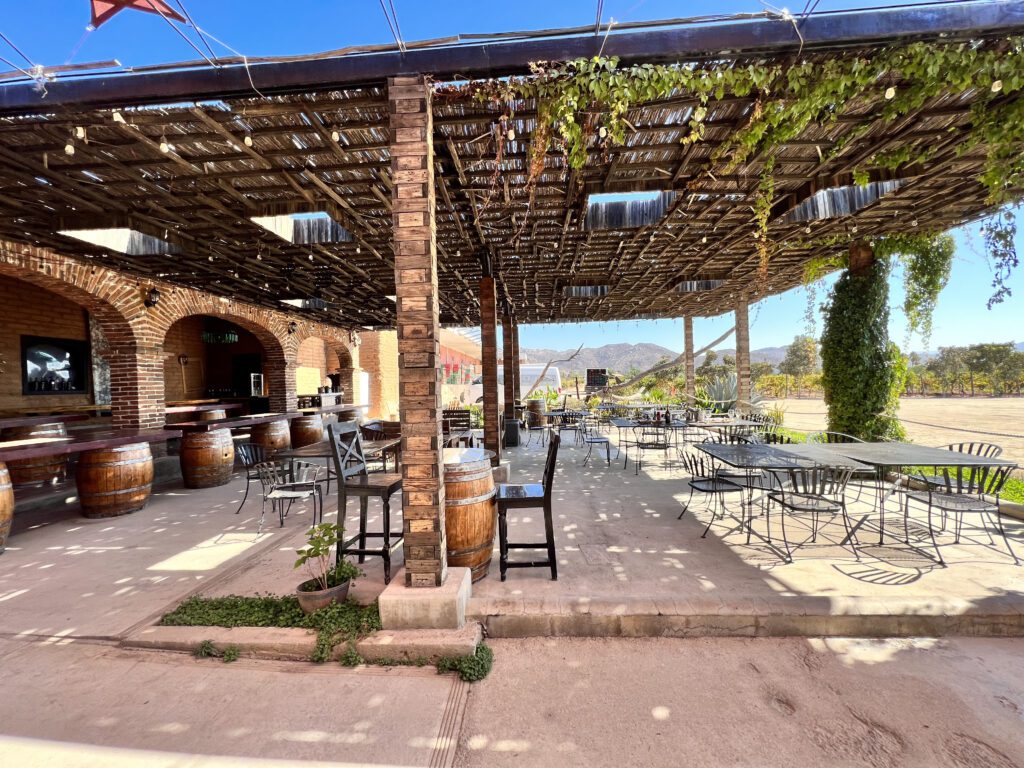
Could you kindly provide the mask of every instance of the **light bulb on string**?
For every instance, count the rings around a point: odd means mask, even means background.
[[[254,142],[252,136],[248,133],[244,136],[243,141],[244,145],[248,147],[252,147]]]
[[[71,156],[75,154],[76,149],[73,140],[69,140],[64,147],[64,151],[66,155]]]
[[[337,144],[340,140],[340,133],[336,130],[335,130],[331,132],[331,139]]]
[[[77,126],[74,130],[74,134],[76,138],[84,140],[86,137],[86,129],[81,126]]]
[[[1003,87],[1003,81],[1000,79],[996,79],[991,85],[991,93],[997,93],[1001,91]]]
[[[159,146],[160,151],[165,154],[169,153],[171,147],[167,140],[165,136],[162,136]]]
[[[891,100],[895,97],[896,93],[896,88],[892,86],[889,86],[884,93],[884,98],[887,100]]]

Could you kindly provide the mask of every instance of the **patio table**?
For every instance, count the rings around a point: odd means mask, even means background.
[[[621,449],[625,456],[623,468],[628,466],[628,446],[637,444],[635,440],[623,436],[623,430],[633,431],[637,428],[662,428],[670,432],[678,448],[678,434],[689,426],[685,421],[662,422],[652,422],[620,417],[613,417],[609,423],[617,429],[617,458]]]
[[[889,494],[885,492],[885,478],[887,470],[913,466],[958,467],[1008,466],[1015,467],[1016,462],[943,449],[900,442],[823,443],[817,447],[830,453],[874,468],[879,512],[879,543],[884,543],[885,498],[896,490],[894,485]],[[795,446],[784,446],[788,449]]]

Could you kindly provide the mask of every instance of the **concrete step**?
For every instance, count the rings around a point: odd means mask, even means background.
[[[460,629],[396,630],[382,630],[358,642],[355,647],[359,655],[368,661],[402,661],[413,662],[423,660],[429,663],[435,663],[441,658],[471,655],[484,637],[480,623],[472,622]]]
[[[738,599],[731,601],[650,599],[641,597],[540,599],[470,598],[466,619],[482,623],[488,637],[511,638],[547,636],[616,637],[868,637],[961,636],[1024,637],[1024,596],[1007,595],[975,601],[952,599],[781,597],[777,599]]]

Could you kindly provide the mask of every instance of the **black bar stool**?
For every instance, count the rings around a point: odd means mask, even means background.
[[[552,580],[557,580],[557,563],[554,538],[551,501],[552,486],[560,438],[558,434],[551,434],[549,442],[542,484],[499,484],[497,488],[501,580],[505,581],[507,568],[538,567],[550,566]],[[544,514],[546,542],[542,543],[509,543],[507,535],[507,510],[522,508],[543,508]],[[523,549],[528,550],[547,549],[547,560],[508,561],[508,553],[510,549]]]

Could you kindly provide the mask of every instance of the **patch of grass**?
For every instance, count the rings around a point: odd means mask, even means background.
[[[440,659],[437,664],[438,673],[453,671],[458,672],[461,679],[467,682],[475,682],[483,679],[490,673],[493,663],[493,652],[485,643],[479,643],[474,654],[466,656]]]
[[[212,657],[217,655],[217,650],[214,644],[211,640],[202,640],[194,652],[194,655],[198,658],[205,658]]]
[[[301,609],[293,596],[279,597],[269,595],[252,597],[231,596],[214,598],[194,597],[188,598],[175,609],[162,617],[160,624],[172,626],[195,626],[303,628],[317,631],[317,640],[311,659],[316,662],[328,661],[335,647],[342,642],[352,642],[380,629],[380,619],[377,605],[361,606],[353,602],[332,605],[307,615]]]
[[[236,661],[240,656],[240,650],[238,646],[232,644],[226,646],[222,649],[217,648],[213,641],[207,639],[200,642],[192,654],[199,658],[222,658],[224,662],[230,663]]]
[[[238,646],[234,645],[228,645],[223,650],[221,654],[222,658],[225,663],[230,663],[236,661],[240,656],[240,650]]]

